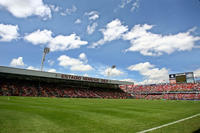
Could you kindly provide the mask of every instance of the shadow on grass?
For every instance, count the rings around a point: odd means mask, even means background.
[[[194,133],[200,133],[200,127],[199,129],[193,132]]]

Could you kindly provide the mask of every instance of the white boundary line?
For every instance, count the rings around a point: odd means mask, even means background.
[[[185,118],[172,122],[166,124],[156,127],[142,131],[136,133],[144,133],[158,129],[164,127],[177,123],[190,119],[195,117],[200,116],[200,113],[186,118]]]

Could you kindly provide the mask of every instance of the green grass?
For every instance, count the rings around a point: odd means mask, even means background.
[[[27,97],[4,97],[0,96],[0,133],[132,133],[144,130],[158,126],[177,120],[194,115],[200,113],[200,101],[178,101],[156,100],[138,100],[130,99],[126,100],[122,99],[81,99],[59,98],[49,98]],[[153,131],[154,132],[169,132],[171,133],[176,132],[185,133],[192,132],[196,130],[200,129],[200,117],[196,117],[189,120],[184,121],[164,128]]]

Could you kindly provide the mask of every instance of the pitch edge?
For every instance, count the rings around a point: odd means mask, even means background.
[[[144,133],[155,130],[161,128],[174,124],[187,120],[195,117],[200,116],[200,113],[186,118],[185,118],[172,122],[166,124],[156,127],[142,131],[136,133]]]

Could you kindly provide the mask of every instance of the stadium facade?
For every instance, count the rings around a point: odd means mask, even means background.
[[[89,77],[75,75],[71,75],[59,73],[55,73],[49,72],[40,71],[24,69],[14,68],[10,67],[0,66],[0,77],[8,77],[29,79],[35,80],[48,81],[60,81],[68,83],[72,83],[73,85],[90,86],[94,85],[95,86],[100,86],[105,87],[103,86],[118,88],[119,85],[133,85],[134,83],[132,82],[122,81],[105,79]]]
[[[75,75],[71,75],[59,73],[55,73],[23,69],[15,68],[0,66],[0,74],[1,86],[0,91],[1,95],[5,95],[28,96],[46,96],[67,97],[92,97],[97,98],[95,97],[110,98],[127,98],[131,96],[122,90],[119,87],[119,85],[135,84],[132,82],[121,81],[115,80],[105,79],[89,77]],[[119,96],[115,96],[115,92],[117,95]],[[21,89],[21,88],[26,88],[22,90]]]
[[[180,80],[185,82],[176,82],[172,84],[164,84],[142,85],[136,85],[132,82],[121,81],[106,79],[97,78],[74,75],[71,75],[59,73],[55,73],[38,71],[7,67],[0,66],[0,96],[24,96],[45,97],[49,97],[84,98],[106,98],[125,99],[129,98],[144,99],[156,99],[179,100],[200,100],[200,83],[187,82],[188,78],[191,82],[192,78],[192,75],[184,74],[182,77],[182,74],[177,74],[175,79]]]

